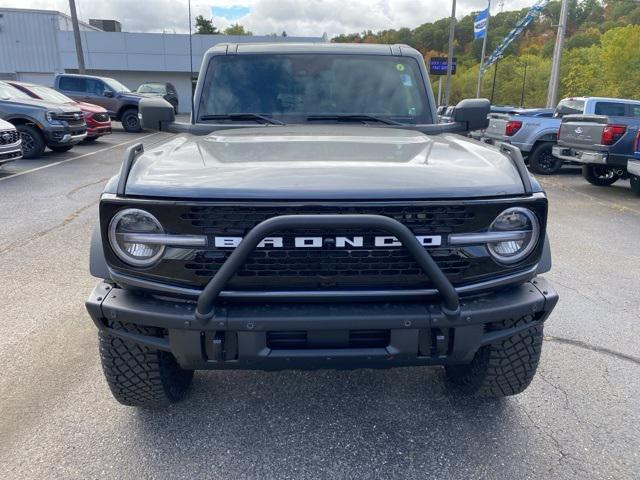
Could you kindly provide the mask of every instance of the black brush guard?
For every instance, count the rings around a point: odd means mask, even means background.
[[[394,235],[408,251],[436,287],[442,299],[441,309],[444,315],[450,318],[456,318],[460,313],[460,303],[458,294],[454,287],[410,229],[395,219],[379,215],[286,215],[270,218],[253,227],[206,286],[198,299],[195,314],[196,319],[203,325],[207,324],[214,316],[216,301],[228,282],[242,267],[253,251],[264,238],[277,231],[307,228],[323,228],[330,229],[350,227],[377,229]]]

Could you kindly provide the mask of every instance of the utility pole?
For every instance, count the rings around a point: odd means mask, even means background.
[[[568,14],[568,0],[562,0],[562,5],[560,15],[560,20],[558,28],[554,50],[551,73],[548,90],[547,105],[546,103],[547,108],[555,108],[557,101],[560,77],[560,70],[565,33]]]
[[[498,68],[498,66],[501,56],[496,59],[494,70],[494,74],[492,87],[490,100],[490,104],[493,105],[495,91]]]
[[[193,79],[193,60],[192,37],[192,29],[191,6],[191,0],[188,1],[189,33],[189,66],[189,78],[191,98],[191,113],[190,117],[191,121],[191,124],[195,124],[195,115]]]
[[[524,69],[523,80],[522,84],[521,95],[520,107],[524,107],[524,98],[525,94],[526,78],[527,68],[528,64],[525,60]]]
[[[480,66],[477,85],[476,96],[479,99],[481,91],[482,69],[484,64],[485,59],[487,42],[488,36],[488,32],[490,16],[491,0],[489,0],[487,10],[487,17],[486,21],[485,32],[483,40],[481,57],[480,62]]]
[[[446,86],[445,101],[445,105],[449,106],[451,88],[452,66],[454,51],[454,38],[455,34],[456,14],[456,0],[452,0],[452,11],[450,23],[449,41],[448,48],[447,73]]]
[[[85,73],[85,65],[83,52],[80,33],[76,9],[75,0],[69,0],[70,10],[75,42],[75,46],[77,55],[78,67],[78,71],[81,75]]]

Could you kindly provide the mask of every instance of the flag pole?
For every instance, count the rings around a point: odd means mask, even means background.
[[[488,29],[489,25],[490,15],[491,0],[488,0],[487,17],[485,27],[485,31],[483,41],[478,78],[476,96],[479,99],[481,91],[482,69],[484,64],[485,58],[488,35]]]

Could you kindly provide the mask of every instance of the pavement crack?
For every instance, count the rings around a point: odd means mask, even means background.
[[[584,349],[596,352],[597,353],[611,356],[615,358],[631,362],[637,365],[640,365],[640,358],[619,352],[603,347],[592,345],[582,341],[554,336],[545,335],[544,340],[573,346]]]
[[[28,238],[15,241],[9,244],[4,247],[0,248],[0,256],[8,253],[18,247],[23,246],[56,230],[63,228],[75,220],[80,214],[99,203],[100,199],[78,208],[69,214],[62,222],[58,224],[29,236]]]
[[[72,199],[72,196],[79,191],[87,187],[95,185],[100,184],[107,181],[111,177],[105,177],[93,182],[87,183],[79,186],[71,190],[67,193],[65,195],[67,198]]]

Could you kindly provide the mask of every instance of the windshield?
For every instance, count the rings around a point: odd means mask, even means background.
[[[577,114],[582,114],[584,109],[585,101],[576,99],[566,99],[559,102],[554,112],[554,118],[561,118],[566,115]]]
[[[38,85],[29,85],[27,88],[43,100],[55,103],[75,103],[72,99],[53,89],[46,87]]]
[[[115,92],[131,92],[131,90],[127,87],[121,83],[114,79],[110,78],[103,78],[104,82]]]
[[[14,87],[5,83],[0,83],[0,99],[31,99],[31,97],[25,93]]]
[[[140,93],[147,93],[164,94],[165,92],[165,86],[162,84],[154,84],[148,83],[150,84],[143,84],[138,87],[137,92]]]
[[[405,57],[364,55],[340,55],[275,54],[261,55],[215,56],[209,64],[200,101],[198,115],[199,121],[205,121],[206,117],[245,113],[250,113],[281,118],[286,123],[305,120],[308,116],[368,115],[404,123],[432,123],[431,115],[424,82],[418,64],[414,59]]]

